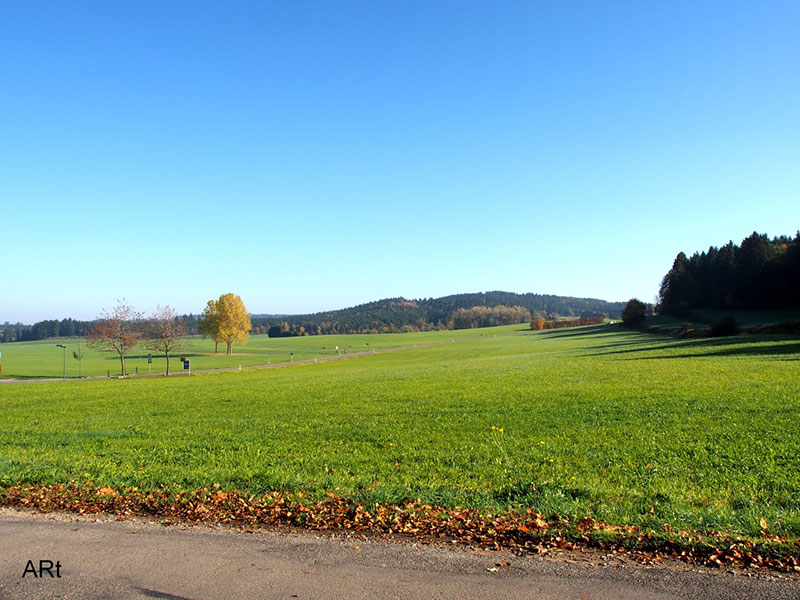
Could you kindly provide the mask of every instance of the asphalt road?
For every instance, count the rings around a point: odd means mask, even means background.
[[[251,533],[224,528],[165,526],[137,518],[119,522],[112,517],[79,517],[75,515],[45,515],[0,508],[0,598],[118,599],[141,598],[173,600],[231,598],[405,598],[670,599],[800,599],[800,580],[703,571],[678,563],[648,567],[608,559],[596,553],[585,556],[577,553],[552,559],[535,556],[518,557],[510,554],[364,538],[323,536],[307,533],[266,531]],[[60,564],[57,578],[55,566],[41,578],[32,576],[42,559]],[[22,578],[30,559],[29,572]],[[495,566],[508,561],[511,566]]]

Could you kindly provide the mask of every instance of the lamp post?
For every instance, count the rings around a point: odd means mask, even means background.
[[[63,380],[66,381],[66,346],[61,344],[56,344],[56,346],[62,348],[63,350]]]

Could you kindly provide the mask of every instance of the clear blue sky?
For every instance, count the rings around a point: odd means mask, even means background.
[[[124,297],[143,312],[168,303],[181,312],[200,312],[208,299],[238,292],[253,313],[295,313],[337,308],[385,297],[427,297],[494,289],[626,300],[634,295],[650,302],[675,255],[740,240],[754,230],[772,235],[796,233],[800,219],[800,2],[377,2],[6,2],[0,15],[0,204],[2,281],[0,323],[65,317],[92,318]]]

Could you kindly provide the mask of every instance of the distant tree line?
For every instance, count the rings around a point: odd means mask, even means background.
[[[43,320],[30,325],[3,323],[2,328],[2,333],[0,340],[4,343],[16,341],[33,341],[56,337],[85,337],[93,327],[93,321],[80,321],[69,318],[60,320]]]
[[[557,329],[603,324],[606,320],[602,317],[581,317],[577,319],[551,319],[549,320],[542,316],[539,316],[531,321],[530,329],[535,331]]]
[[[696,253],[688,258],[682,251],[677,255],[671,269],[664,277],[660,286],[658,310],[664,314],[683,316],[687,310],[698,308],[737,309],[785,309],[800,308],[800,232],[793,238],[782,236],[769,239],[767,235],[754,232],[737,246],[732,241],[720,248],[710,247],[707,252]]]
[[[455,311],[452,315],[452,329],[463,329],[515,324],[529,322],[531,319],[531,314],[529,310],[520,306],[514,306],[508,307],[502,305],[493,307],[483,306],[476,306],[469,308],[461,308]]]
[[[412,300],[401,298],[385,299],[339,310],[301,315],[257,315],[250,318],[251,334],[268,334],[274,337],[331,334],[416,332],[531,321],[531,315],[573,317],[603,317],[618,318],[625,303],[586,298],[578,298],[528,293],[522,294],[498,291]],[[84,337],[93,329],[95,321],[82,321],[65,319],[39,322],[32,325],[2,325],[1,341],[27,341],[58,337]],[[205,315],[188,314],[178,317],[188,335],[209,335],[216,340],[215,335],[204,327]]]

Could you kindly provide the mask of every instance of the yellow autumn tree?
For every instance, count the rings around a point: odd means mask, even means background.
[[[231,293],[221,295],[214,305],[216,314],[212,321],[215,327],[213,336],[216,341],[224,341],[227,346],[227,355],[231,355],[233,342],[238,342],[242,344],[246,344],[251,327],[250,314],[246,309],[243,302],[239,296]],[[211,301],[208,308],[211,306]]]
[[[219,317],[217,307],[217,301],[212,299],[208,301],[206,308],[204,310],[199,323],[201,332],[203,336],[211,337],[215,342],[215,354],[218,354],[218,345],[220,341],[223,341],[220,335],[219,324]]]
[[[543,330],[546,322],[544,318],[540,317],[539,317],[535,319],[531,322],[530,330]]]

